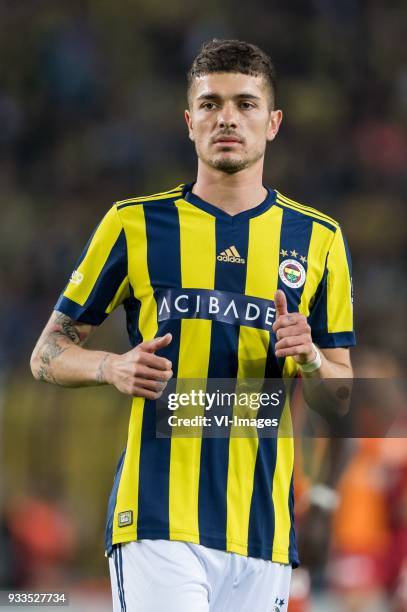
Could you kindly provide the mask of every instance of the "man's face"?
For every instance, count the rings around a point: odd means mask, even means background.
[[[273,140],[277,134],[282,117],[281,110],[273,111],[270,107],[270,94],[263,77],[247,75],[239,73],[213,73],[195,78],[189,94],[190,109],[185,112],[185,118],[188,126],[190,139],[194,141],[199,160],[208,166],[230,174],[237,172],[251,166],[264,156],[267,141]]]

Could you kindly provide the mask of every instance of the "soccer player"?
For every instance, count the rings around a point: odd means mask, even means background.
[[[291,568],[298,565],[293,518],[293,439],[289,437],[156,437],[156,402],[171,377],[200,379],[296,377],[301,372],[304,379],[347,378],[352,373],[348,348],[354,344],[349,255],[338,223],[325,214],[290,199],[262,183],[266,144],[277,136],[283,113],[275,107],[275,71],[269,56],[255,46],[235,39],[205,43],[188,73],[188,110],[184,111],[190,139],[194,142],[198,159],[197,180],[165,192],[115,202],[92,235],[33,352],[31,367],[35,378],[65,386],[112,384],[121,392],[133,396],[127,446],[120,458],[108,507],[106,536],[115,611],[165,612],[244,611],[258,612],[287,611]],[[132,349],[123,355],[83,348],[93,330],[121,303],[125,308]],[[284,403],[280,422],[290,422],[289,403]]]

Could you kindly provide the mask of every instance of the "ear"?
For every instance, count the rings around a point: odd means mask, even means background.
[[[185,120],[187,124],[189,137],[193,142],[194,140],[193,125],[191,113],[187,108],[184,113]]]
[[[274,110],[270,112],[268,127],[267,132],[267,140],[270,141],[274,140],[279,130],[280,125],[283,117],[283,114],[281,110]]]

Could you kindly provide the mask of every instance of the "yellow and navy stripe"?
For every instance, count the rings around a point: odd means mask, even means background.
[[[129,285],[127,273],[127,247],[125,233],[116,210],[113,206],[108,212],[102,222],[98,225],[77,263],[75,269],[84,278],[79,284],[71,281],[67,285],[54,309],[68,312],[73,319],[96,325],[101,324],[115,306],[124,301],[129,295]]]
[[[150,202],[155,202],[163,200],[171,200],[182,195],[183,184],[171,190],[151,195],[146,196],[142,196],[121,200],[116,202],[117,209],[119,210],[128,206]]]
[[[163,539],[169,539],[169,502],[171,439],[162,439],[158,446],[156,440],[156,402],[146,400],[142,425],[139,474],[139,511],[137,527],[138,538],[148,538],[150,533],[160,532]],[[180,286],[181,278],[181,269],[179,256],[173,256],[179,253],[180,245],[177,210],[173,200],[169,202],[165,199],[165,203],[161,201],[151,201],[143,205],[145,220],[145,246],[147,258],[148,280],[152,294],[163,285]],[[173,336],[173,342],[160,353],[172,361],[174,376],[177,376],[181,329],[181,320],[171,320],[162,324],[158,334],[163,335],[170,331]],[[161,223],[163,211],[168,224]],[[122,484],[125,488],[132,486],[130,482]]]
[[[229,438],[210,438],[206,437],[202,440],[200,477],[199,488],[199,524],[201,536],[200,543],[206,546],[227,549],[227,492],[229,457]],[[212,323],[208,372],[208,380],[216,378],[236,378],[238,369],[239,326],[227,325],[214,320]],[[246,278],[246,270],[244,266],[236,266],[231,275],[229,265],[222,261],[215,259],[214,264],[215,268],[214,289],[239,293],[244,293]],[[231,227],[229,222],[220,216],[212,216],[215,221],[216,243],[213,250],[213,255],[226,251],[231,242]],[[240,255],[244,257],[248,249],[249,233],[249,224],[247,220],[239,224],[234,224],[233,235],[233,242]],[[201,203],[190,193],[188,198],[194,205]]]
[[[308,216],[333,229],[337,229],[339,226],[338,222],[324,213],[321,212],[307,205],[302,204],[293,200],[289,198],[277,191],[276,192],[276,202],[281,206],[298,212],[305,216]]]

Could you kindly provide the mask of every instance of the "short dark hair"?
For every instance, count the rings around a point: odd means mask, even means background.
[[[189,94],[194,78],[212,73],[227,72],[240,73],[255,76],[262,76],[266,82],[270,90],[271,106],[274,107],[276,94],[276,70],[270,57],[256,45],[238,40],[222,40],[214,39],[203,44],[198,54],[195,58],[190,69],[187,74],[188,94]]]

